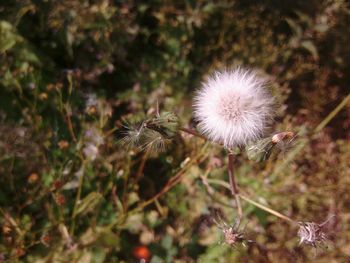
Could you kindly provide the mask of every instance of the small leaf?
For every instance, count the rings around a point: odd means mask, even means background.
[[[95,192],[91,192],[82,200],[80,202],[77,208],[77,210],[76,215],[80,214],[84,214],[88,212],[93,210],[101,201],[103,197],[100,193]]]
[[[9,23],[5,21],[0,21],[0,54],[10,49],[15,45],[17,41],[17,37],[15,33],[14,32],[13,26]]]
[[[317,48],[316,47],[313,42],[309,40],[306,40],[301,42],[301,47],[302,47],[311,53],[311,54],[315,60],[318,60],[319,57]]]
[[[294,20],[287,18],[285,19],[291,29],[295,35],[299,38],[302,36],[302,29]]]

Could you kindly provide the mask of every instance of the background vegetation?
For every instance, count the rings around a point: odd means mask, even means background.
[[[350,6],[346,0],[181,1],[149,1],[65,0],[59,1],[19,0],[1,0],[0,8],[0,262],[142,262],[142,258],[154,263],[161,262],[348,262],[350,255],[349,127],[350,123],[349,91],[350,75]],[[328,249],[315,249],[298,245],[297,230],[294,226],[248,203],[243,201],[247,238],[256,241],[245,248],[239,245],[235,248],[220,243],[222,234],[211,218],[218,213],[230,223],[234,222],[235,210],[231,208],[231,194],[223,185],[227,181],[226,154],[219,146],[206,144],[202,139],[185,134],[177,135],[164,153],[154,153],[126,147],[120,143],[119,129],[125,121],[132,123],[155,115],[157,102],[161,112],[174,111],[184,127],[195,127],[191,111],[191,99],[194,91],[211,71],[236,65],[243,65],[256,68],[272,79],[271,88],[278,101],[275,122],[270,131],[292,131],[298,135],[288,151],[284,145],[264,163],[249,161],[243,152],[236,160],[236,173],[241,190],[245,195],[298,221],[324,222],[330,215],[337,215],[327,226],[329,235]]]

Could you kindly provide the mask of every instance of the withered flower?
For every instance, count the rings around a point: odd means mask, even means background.
[[[218,228],[222,231],[223,235],[223,239],[224,243],[230,246],[235,248],[238,244],[242,244],[245,248],[246,247],[248,242],[249,243],[253,241],[246,239],[245,234],[245,227],[241,228],[241,223],[239,219],[237,219],[233,225],[231,225],[227,223],[219,217],[220,218],[214,219],[213,219]]]
[[[325,244],[328,239],[327,234],[324,228],[325,226],[334,216],[329,217],[327,220],[320,224],[318,224],[314,222],[299,222],[299,225],[298,236],[300,239],[299,245],[303,244],[310,245],[314,247],[320,246],[321,245],[325,245]]]

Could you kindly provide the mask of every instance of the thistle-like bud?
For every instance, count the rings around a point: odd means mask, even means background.
[[[122,140],[121,140],[123,144],[129,147],[135,147],[141,150],[149,149],[156,152],[162,151],[166,149],[166,147],[176,135],[178,131],[179,127],[179,123],[178,118],[174,113],[170,112],[165,112],[158,114],[152,118],[145,120],[140,123],[136,124],[128,124],[124,125],[125,130],[122,132],[123,136]]]
[[[328,239],[327,235],[324,229],[325,225],[335,216],[332,216],[324,222],[320,224],[319,224],[312,222],[299,222],[299,225],[298,236],[300,239],[299,245],[303,244],[310,245],[314,247],[316,247],[319,245],[324,245]]]
[[[267,160],[270,156],[276,146],[282,151],[282,150],[286,150],[287,146],[289,146],[293,141],[295,137],[294,133],[289,131],[285,131],[287,132],[280,132],[273,135],[269,137],[258,140],[246,146],[246,150],[248,158],[257,162],[262,162]]]

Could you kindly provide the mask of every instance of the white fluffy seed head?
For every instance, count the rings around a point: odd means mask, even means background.
[[[227,148],[232,148],[236,146],[243,146],[250,142],[255,140],[262,136],[268,124],[272,117],[272,111],[273,99],[266,87],[266,79],[259,77],[254,71],[237,68],[236,69],[217,72],[207,80],[197,92],[194,98],[194,116],[198,123],[198,128],[200,132],[211,140],[222,144]]]

